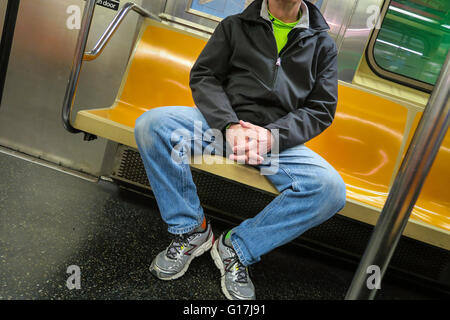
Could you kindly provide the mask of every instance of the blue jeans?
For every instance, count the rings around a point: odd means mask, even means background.
[[[344,207],[346,199],[346,186],[338,172],[320,156],[302,144],[283,151],[278,156],[278,170],[267,177],[280,193],[276,198],[254,217],[244,221],[231,231],[231,242],[241,262],[246,266],[259,261],[262,255],[296,238],[309,229],[327,220]],[[135,138],[154,194],[163,219],[168,225],[168,232],[175,234],[183,234],[191,231],[202,223],[204,215],[191,174],[189,164],[185,161],[175,161],[172,154],[175,147],[185,146],[178,151],[181,158],[195,147],[203,149],[212,142],[204,141],[198,130],[199,123],[204,133],[210,127],[199,110],[195,108],[174,106],[151,109],[137,119],[135,127]],[[173,132],[180,130],[191,134],[174,139]],[[268,165],[266,161],[256,166],[259,170]],[[195,135],[194,121],[196,121],[197,130]]]

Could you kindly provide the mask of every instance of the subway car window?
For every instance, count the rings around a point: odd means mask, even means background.
[[[436,82],[450,46],[450,17],[449,13],[450,1],[426,0],[398,0],[390,2],[387,12],[377,36],[372,52],[375,63],[383,70],[393,74],[399,75],[432,85]]]

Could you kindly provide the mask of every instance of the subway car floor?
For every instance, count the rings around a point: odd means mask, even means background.
[[[220,299],[224,299],[220,287],[220,275],[208,253],[194,260],[186,274],[180,279],[168,282],[156,279],[147,270],[153,257],[167,246],[170,240],[166,227],[159,215],[155,200],[117,187],[114,183],[102,181],[95,183],[5,154],[0,153],[0,299]],[[258,299],[343,299],[356,267],[350,267],[312,254],[292,245],[286,245],[264,256],[261,261],[250,268]],[[384,280],[376,299],[426,299],[441,298],[437,293],[429,292],[406,282]],[[81,288],[69,290],[66,286],[67,268],[72,265],[80,266],[81,273]],[[213,229],[217,236],[231,226],[213,218]]]

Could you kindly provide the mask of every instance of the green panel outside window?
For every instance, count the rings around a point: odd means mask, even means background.
[[[385,70],[434,85],[438,77],[450,46],[450,0],[397,0],[391,1],[374,46],[373,55],[378,66]]]

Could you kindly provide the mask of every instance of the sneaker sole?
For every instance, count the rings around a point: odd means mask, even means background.
[[[217,241],[215,241],[210,252],[212,258],[216,266],[220,271],[221,275],[221,288],[223,293],[226,297],[227,299],[232,300],[236,300],[231,295],[226,288],[225,283],[225,269],[223,265],[222,261],[218,252],[218,239]]]
[[[155,265],[154,260],[149,268],[150,272],[158,278],[158,279],[168,281],[177,279],[184,275],[188,269],[190,264],[195,257],[199,257],[200,256],[209,250],[210,250],[213,245],[214,241],[214,235],[212,231],[211,234],[205,242],[194,251],[192,253],[190,258],[187,262],[183,269],[178,273],[166,278],[163,278],[157,275],[162,271]]]
[[[251,300],[249,299],[244,299],[233,296],[230,293],[226,288],[225,283],[225,269],[219,254],[218,249],[218,242],[220,238],[216,241],[215,241],[210,252],[212,258],[216,266],[220,271],[221,275],[221,288],[223,293],[227,299],[232,300]]]

